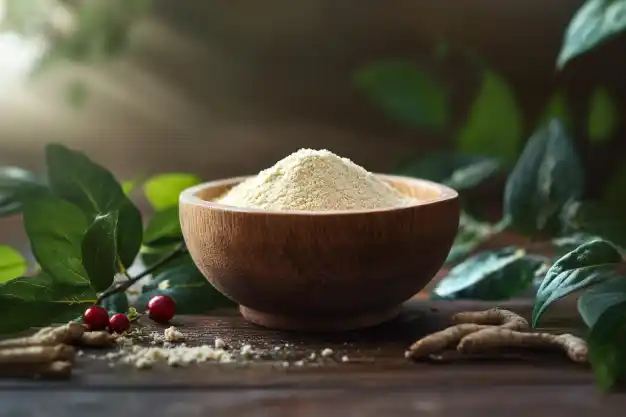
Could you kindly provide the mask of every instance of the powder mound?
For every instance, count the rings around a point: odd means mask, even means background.
[[[318,211],[375,209],[388,208],[413,204],[417,200],[403,194],[360,166],[327,150],[301,149],[279,161],[273,166],[239,184],[217,200],[218,203],[240,207],[273,210],[295,210]]]

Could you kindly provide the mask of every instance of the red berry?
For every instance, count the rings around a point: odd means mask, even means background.
[[[83,319],[83,323],[91,330],[97,331],[105,329],[109,323],[109,318],[108,311],[104,308],[100,306],[91,306],[84,312]]]
[[[128,318],[125,314],[117,313],[112,316],[109,321],[109,327],[111,331],[117,333],[121,334],[130,329],[130,322]]]
[[[165,323],[169,321],[175,314],[176,305],[174,300],[170,296],[164,295],[158,295],[151,298],[148,303],[148,307],[149,317],[153,320],[160,323]]]

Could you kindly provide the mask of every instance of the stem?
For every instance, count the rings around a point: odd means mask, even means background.
[[[98,304],[104,299],[109,296],[117,293],[124,292],[133,285],[146,276],[149,275],[156,270],[166,264],[175,259],[186,252],[184,245],[180,245],[168,254],[136,276],[134,277],[129,277],[129,279],[115,284],[99,295],[96,305]]]

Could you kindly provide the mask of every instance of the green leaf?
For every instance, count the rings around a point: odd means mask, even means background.
[[[600,237],[596,235],[584,233],[574,233],[572,234],[559,237],[552,240],[552,245],[555,251],[555,258],[553,258],[554,262],[555,262],[562,257],[578,248],[578,247],[591,241],[600,239]]]
[[[515,160],[521,147],[523,128],[522,114],[518,106],[514,95],[506,80],[499,75],[491,71],[486,71],[483,76],[481,91],[473,103],[465,126],[459,133],[457,137],[457,150],[465,153],[483,155],[500,159],[506,162],[511,162]]]
[[[595,285],[582,293],[578,300],[578,309],[582,319],[590,330],[594,327],[603,313],[608,309],[614,306],[621,304],[626,303],[626,281],[623,266],[617,266],[615,270],[615,274],[610,278]]]
[[[400,175],[404,175],[433,181],[443,183],[457,190],[462,190],[474,188],[497,174],[500,170],[500,164],[497,160],[490,158],[478,156],[473,156],[444,151],[439,151],[428,154],[421,158],[413,160],[399,166],[395,172]]]
[[[579,299],[578,305],[579,311],[586,324],[590,327],[591,331],[587,340],[589,348],[589,356],[595,376],[597,386],[603,391],[608,391],[624,379],[626,372],[626,333],[624,329],[626,325],[626,280],[623,272],[616,277],[598,284],[584,293]]]
[[[605,240],[595,240],[584,244],[555,262],[548,271],[538,291],[534,304],[532,320],[533,327],[536,327],[541,316],[550,305],[561,298],[572,293],[603,281],[614,276],[616,268],[622,260],[621,254],[615,246]]]
[[[355,75],[354,82],[357,88],[362,92],[391,119],[411,127],[436,131],[443,131],[448,123],[449,111],[448,94],[436,79],[413,63],[404,61],[386,61],[372,64],[358,71]]]
[[[626,27],[626,0],[587,0],[571,20],[567,29],[557,62],[557,66],[560,70],[571,60],[576,57],[587,52],[623,31]]]
[[[153,242],[149,245],[143,245],[140,254],[141,262],[149,267],[157,263],[177,249],[181,247],[181,240],[177,240],[172,242],[167,239],[160,239]],[[188,258],[180,256],[182,257],[177,257],[167,263],[165,266],[161,267],[154,271],[153,276],[158,275],[165,270],[188,262]]]
[[[87,308],[95,303],[96,297],[95,291],[87,285],[75,285],[59,282],[49,275],[43,273],[36,276],[26,277],[20,277],[0,285],[0,315],[2,319],[0,323],[0,333],[12,333],[38,326],[45,326],[58,323],[65,323],[79,315]]]
[[[17,251],[11,247],[6,245],[0,245],[0,283],[8,281],[17,277],[25,273],[28,267],[26,259]]]
[[[611,96],[608,90],[604,88],[599,88],[594,91],[591,100],[590,107],[590,111],[588,123],[588,133],[590,141],[598,143],[610,139],[615,132],[619,121],[619,114],[617,109],[617,105]],[[624,10],[626,14],[626,9]]]
[[[537,129],[539,129],[547,124],[552,120],[558,120],[562,122],[565,128],[570,132],[573,127],[573,120],[567,101],[565,94],[561,91],[557,91],[550,99],[540,118],[540,121]]]
[[[143,189],[147,199],[156,211],[160,211],[174,206],[178,206],[178,201],[180,193],[184,190],[200,183],[202,181],[197,176],[185,173],[167,173],[154,176],[148,179],[144,184]]]
[[[129,309],[129,304],[127,295],[124,291],[119,293],[115,293],[103,299],[100,305],[108,310],[109,315],[120,313],[126,314]]]
[[[33,173],[17,167],[6,166],[0,168],[0,217],[14,214],[20,212],[22,208],[22,201],[25,193],[30,193],[36,190],[45,189],[45,183]]]
[[[179,217],[178,206],[175,206],[156,213],[150,220],[144,233],[144,243],[149,244],[163,239],[179,241],[183,238]]]
[[[83,266],[89,277],[92,286],[98,292],[103,291],[110,287],[118,270],[117,260],[116,234],[118,219],[117,211],[97,217],[87,231],[82,241],[81,247],[82,251],[82,260]]]
[[[446,260],[446,264],[457,262],[467,256],[483,242],[502,231],[508,226],[505,221],[497,224],[492,224],[478,221],[468,214],[462,211],[459,221],[459,228],[450,252]]]
[[[548,126],[534,134],[528,142],[521,156],[506,183],[504,201],[504,213],[511,221],[513,227],[521,232],[532,236],[542,233],[555,234],[560,228],[559,214],[568,201],[577,200],[582,195],[584,188],[583,168],[572,144],[567,136],[561,123],[553,120]]]
[[[124,193],[121,186],[109,171],[87,158],[83,153],[71,150],[61,145],[47,145],[46,150],[46,155],[50,185],[54,193],[80,207],[92,222],[100,215],[105,215],[112,212],[118,211],[117,242],[118,256],[123,266],[128,268],[133,262],[141,246],[143,229],[140,212]]]
[[[83,266],[82,261],[81,243],[87,230],[87,222],[83,213],[79,208],[64,200],[52,195],[34,197],[27,200],[24,209],[24,224],[35,257],[42,269],[60,281],[75,284],[89,285],[89,278]]]
[[[437,298],[454,299],[465,299],[498,300],[508,299],[519,294],[532,286],[536,273],[547,260],[540,257],[527,255],[523,249],[506,248],[498,251],[483,252],[467,260],[451,269],[446,277],[441,280],[432,292]]]
[[[594,235],[608,240],[622,247],[626,248],[626,218],[622,209],[595,202],[572,202],[566,206],[561,215],[564,231],[569,232],[583,232]]]
[[[129,181],[124,181],[121,183],[122,189],[125,195],[129,195],[134,189],[136,185],[135,181],[133,180],[127,180]]]
[[[144,311],[150,298],[156,295],[163,294],[171,296],[176,302],[178,314],[200,314],[216,308],[232,306],[234,302],[217,291],[204,277],[196,267],[190,256],[186,256],[183,262],[175,266],[166,269],[153,279],[150,286],[144,287],[144,291],[135,304],[139,311]]]

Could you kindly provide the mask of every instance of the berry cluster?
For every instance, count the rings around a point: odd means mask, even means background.
[[[109,317],[108,311],[103,307],[95,305],[90,307],[84,312],[83,319],[84,324],[94,331],[103,330],[107,328],[112,332],[121,334],[130,329],[130,321],[126,314],[118,313]],[[159,295],[151,298],[148,303],[147,308],[148,314],[151,319],[159,323],[166,323],[174,317],[175,313],[175,301],[170,297],[166,295]]]

